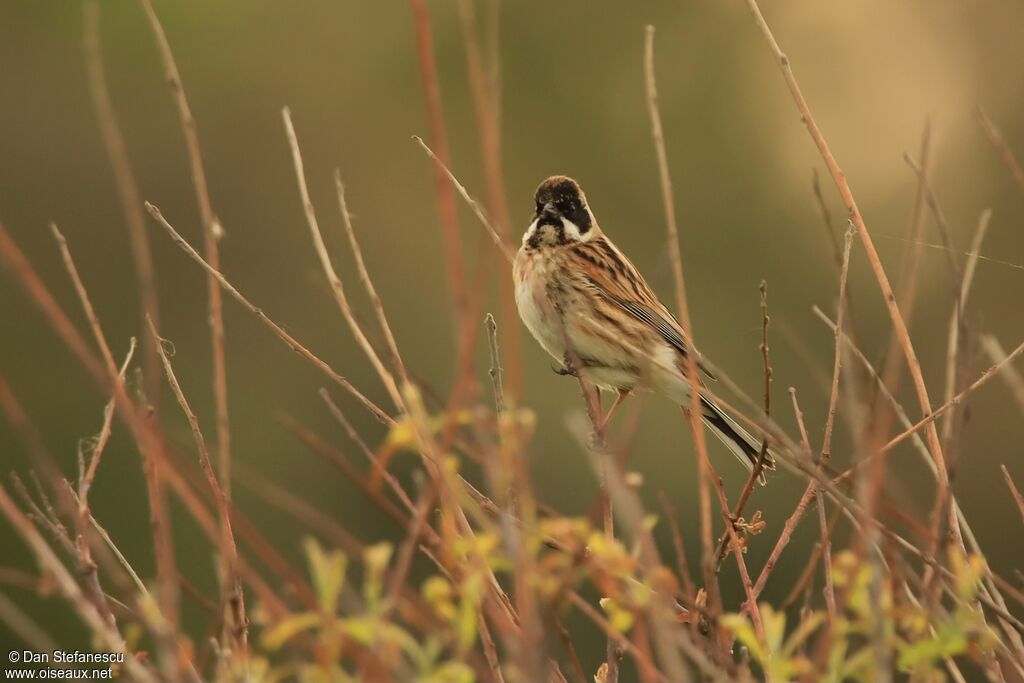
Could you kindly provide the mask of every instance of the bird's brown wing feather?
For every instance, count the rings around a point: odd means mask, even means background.
[[[587,281],[603,297],[614,304],[637,320],[651,327],[685,359],[687,350],[682,329],[677,320],[661,302],[634,265],[607,238],[602,237],[575,246],[584,260],[597,267],[585,269]],[[698,367],[708,378],[715,380],[714,375],[698,360]]]

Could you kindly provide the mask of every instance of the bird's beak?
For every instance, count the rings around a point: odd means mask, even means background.
[[[539,225],[560,225],[561,223],[559,214],[552,202],[546,202],[536,216],[536,217],[539,222]]]

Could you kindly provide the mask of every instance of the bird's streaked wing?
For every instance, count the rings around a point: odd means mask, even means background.
[[[586,269],[586,278],[591,286],[604,298],[616,305],[634,318],[656,330],[660,336],[685,358],[687,350],[681,327],[669,310],[664,306],[636,268],[610,241],[603,237],[574,247],[587,262],[603,266]],[[710,379],[716,378],[703,364],[698,363],[699,369]]]

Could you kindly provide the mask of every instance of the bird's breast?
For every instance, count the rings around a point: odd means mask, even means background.
[[[516,303],[521,319],[533,336],[549,354],[560,360],[565,352],[559,315],[548,293],[549,286],[554,278],[554,270],[557,266],[544,250],[530,249],[524,246],[517,254],[513,267]]]

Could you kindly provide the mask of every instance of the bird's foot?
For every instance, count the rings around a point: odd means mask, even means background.
[[[563,365],[560,367],[553,366],[552,369],[554,373],[560,376],[568,376],[577,377],[578,374],[571,359],[567,353],[563,359]]]

